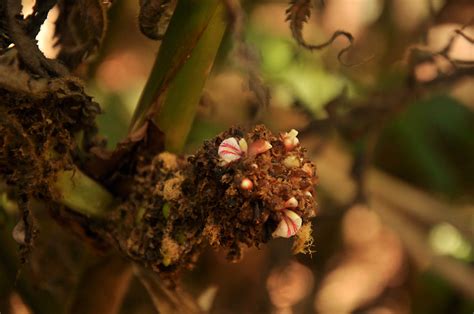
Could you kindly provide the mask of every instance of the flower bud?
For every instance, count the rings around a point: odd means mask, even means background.
[[[257,155],[265,152],[272,148],[272,146],[268,141],[264,140],[256,140],[256,141],[251,143],[249,146],[249,155],[251,156],[255,156]]]
[[[295,156],[288,156],[283,160],[283,164],[288,168],[295,168],[300,167],[301,164],[299,158]]]
[[[243,152],[240,145],[239,144],[235,138],[231,137],[226,139],[220,144],[220,145],[218,149],[218,154],[225,165],[233,161],[240,159],[244,153]]]
[[[300,216],[294,212],[290,210],[283,210],[283,217],[275,231],[272,233],[273,237],[281,237],[288,238],[295,235],[300,228],[302,224],[302,220]]]
[[[286,201],[285,204],[285,208],[294,208],[298,207],[298,202],[296,198],[294,197],[292,197]]]
[[[250,179],[246,178],[244,178],[241,182],[240,187],[244,190],[251,190],[253,187],[253,183]]]
[[[298,133],[299,132],[294,129],[293,129],[289,131],[291,132],[286,132],[281,135],[281,138],[285,147],[287,151],[290,151],[294,149],[299,143],[299,139],[297,137]]]

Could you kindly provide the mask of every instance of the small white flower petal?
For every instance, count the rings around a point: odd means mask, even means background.
[[[245,139],[243,138],[239,140],[239,146],[244,153],[247,153],[248,149],[248,145]]]
[[[281,237],[288,238],[295,235],[302,225],[302,221],[301,217],[294,212],[290,210],[283,210],[283,217],[281,221],[276,229],[273,233],[273,237]]]
[[[291,129],[290,132],[286,133],[289,134],[287,135],[291,137],[295,137],[297,136],[299,132],[297,130],[293,129]]]
[[[229,163],[236,160],[240,159],[243,154],[242,150],[239,145],[236,139],[232,137],[224,140],[220,145],[218,149],[218,154],[225,164]]]
[[[298,133],[299,132],[294,129],[290,130],[290,132],[286,132],[281,135],[282,140],[287,151],[290,151],[296,147],[299,143],[299,139],[297,137]]]
[[[285,202],[285,207],[288,208],[294,208],[298,207],[298,202],[296,198],[294,197],[292,197]]]

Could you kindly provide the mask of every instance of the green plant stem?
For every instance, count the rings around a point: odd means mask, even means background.
[[[152,120],[165,134],[165,146],[168,151],[179,153],[182,149],[192,125],[205,82],[209,74],[226,28],[225,9],[221,0],[180,0],[178,4],[169,25],[152,70],[134,114],[130,128],[132,132],[140,128],[147,119]],[[79,170],[59,172],[55,187],[58,193],[57,201],[80,213],[90,217],[100,217],[115,207],[116,203],[113,196],[104,188]]]
[[[139,129],[148,120],[152,120],[165,135],[165,146],[167,150],[176,153],[181,152],[192,124],[205,82],[209,74],[224,34],[226,26],[224,7],[221,0],[182,0],[179,1],[170,23],[148,81],[135,111],[130,128],[131,132]]]
[[[92,179],[87,176],[78,169],[73,170],[58,172],[55,188],[58,195],[56,201],[76,211],[89,217],[99,217],[115,208],[116,202],[112,194],[111,194],[103,187]]]

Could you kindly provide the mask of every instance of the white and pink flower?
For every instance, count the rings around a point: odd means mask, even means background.
[[[264,140],[257,140],[248,145],[245,139],[237,140],[234,136],[226,139],[220,144],[218,149],[218,153],[224,165],[228,164],[241,158],[248,153],[248,155],[253,156],[263,153],[267,151],[273,147],[268,141]]]
[[[302,219],[298,214],[291,210],[286,208],[294,209],[298,207],[298,200],[294,197],[292,197],[285,202],[285,209],[282,210],[283,216],[282,214],[282,219],[276,229],[273,233],[273,237],[281,237],[288,238],[295,235],[301,227],[302,223]]]
[[[273,233],[273,237],[278,237],[289,238],[295,235],[301,227],[302,223],[302,220],[300,216],[294,212],[286,209],[282,211],[283,215],[282,214],[282,219],[276,229]]]
[[[225,165],[241,158],[246,152],[247,148],[247,144],[245,139],[241,139],[238,143],[237,138],[231,137],[224,140],[219,146],[218,150],[218,154]]]

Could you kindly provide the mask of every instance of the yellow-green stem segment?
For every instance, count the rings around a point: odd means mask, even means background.
[[[57,191],[58,195],[57,201],[78,212],[90,217],[98,217],[103,215],[114,208],[116,204],[113,195],[108,192],[105,188],[83,173],[78,169],[75,170],[65,171],[58,173],[55,187]]]

